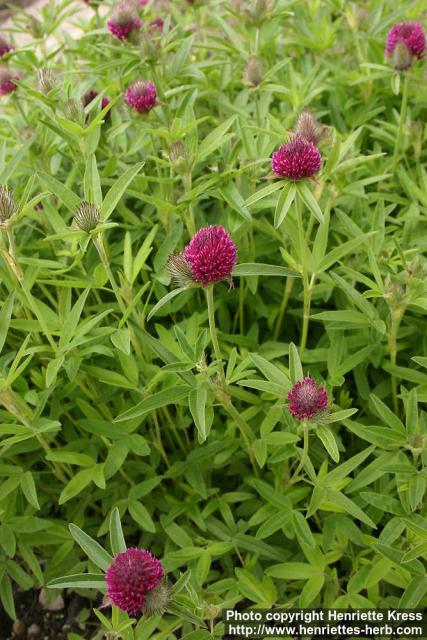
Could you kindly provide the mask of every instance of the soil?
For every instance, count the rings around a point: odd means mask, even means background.
[[[14,11],[14,7],[19,8],[19,7],[24,8],[28,7],[36,1],[34,0],[12,0],[5,2],[0,0],[0,23],[4,21],[11,16]]]
[[[73,633],[88,640],[94,637],[96,633],[96,628],[100,625],[95,622],[92,610],[93,603],[75,594],[64,595],[65,600],[63,608],[59,611],[48,611],[39,604],[39,591],[30,590],[25,592],[19,592],[15,594],[15,603],[18,621],[14,623],[5,613],[0,603],[0,640],[67,640],[68,634]]]

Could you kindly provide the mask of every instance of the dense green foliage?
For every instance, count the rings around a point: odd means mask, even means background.
[[[166,21],[161,35],[151,31],[138,45],[114,39],[104,26],[111,6],[106,0],[99,14],[69,0],[47,7],[28,44],[18,42],[6,61],[20,76],[18,89],[0,101],[0,184],[10,186],[20,211],[2,225],[0,341],[0,598],[8,615],[14,617],[13,591],[40,587],[63,575],[97,571],[73,541],[67,525],[74,523],[111,551],[108,534],[111,512],[118,507],[127,544],[147,548],[163,561],[172,584],[190,568],[191,575],[178,601],[188,614],[157,616],[139,624],[135,639],[186,637],[194,629],[189,611],[206,620],[213,616],[212,635],[222,637],[221,608],[227,606],[409,607],[426,605],[427,525],[424,516],[427,374],[427,269],[426,78],[423,60],[399,75],[384,58],[384,39],[393,22],[419,18],[423,2],[275,1],[257,23],[234,1],[150,3],[141,13],[143,22],[160,16]],[[203,288],[184,289],[148,313],[173,288],[165,265],[169,254],[182,251],[194,230],[209,224],[222,224],[239,248],[233,288],[224,282],[214,286],[213,301],[226,382],[213,352]],[[324,166],[315,180],[300,183],[294,200],[293,186],[271,178],[270,156],[288,136],[303,108],[308,107],[329,130],[320,147]],[[302,375],[309,375],[327,388],[333,411],[328,419],[309,430],[308,459],[303,460],[303,431],[288,410],[287,392]],[[160,104],[144,117],[125,107],[122,92],[138,78],[155,82]],[[101,208],[101,224],[89,236],[71,224],[81,198]],[[169,149],[178,139],[184,143],[190,172],[169,158]],[[252,55],[264,66],[260,85],[252,85],[245,70]],[[49,93],[41,91],[37,71],[48,66],[57,79]],[[90,89],[101,93],[81,114],[80,99]],[[302,207],[304,244],[298,232],[296,203]],[[76,36],[60,24],[78,23],[83,31]],[[308,334],[298,356],[305,315]],[[401,115],[402,91],[407,91],[407,110]],[[110,105],[100,111],[101,96],[109,96]],[[85,590],[100,606],[100,592]],[[17,16],[18,32],[29,22]],[[212,637],[205,629],[190,638]]]

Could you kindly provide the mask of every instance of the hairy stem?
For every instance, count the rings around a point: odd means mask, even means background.
[[[392,174],[395,175],[397,170],[397,166],[401,149],[402,143],[403,134],[404,126],[406,121],[407,109],[408,98],[409,80],[409,75],[406,73],[404,77],[404,81],[402,91],[402,97],[399,120],[398,130],[395,142],[394,149],[392,167]]]

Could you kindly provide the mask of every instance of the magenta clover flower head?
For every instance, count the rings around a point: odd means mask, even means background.
[[[124,96],[126,102],[139,113],[148,113],[157,103],[157,92],[155,86],[151,82],[137,81],[126,89]]]
[[[108,568],[106,574],[106,580],[108,596],[111,603],[131,615],[135,615],[138,611],[142,610],[147,595],[162,579],[164,575],[164,570],[161,562],[148,551],[144,549],[130,548],[114,557],[114,561]]]
[[[272,154],[272,159],[271,163],[273,172],[278,176],[284,178],[288,178],[292,180],[298,180],[306,178],[310,178],[317,174],[321,167],[321,154],[315,143],[305,139],[300,135],[296,135]]]
[[[237,261],[237,250],[236,246],[226,231],[222,226],[210,226],[201,229],[197,232],[185,249],[182,255],[190,267],[193,278],[205,286],[209,285],[224,279],[231,281],[232,270]]]
[[[421,24],[415,21],[396,23],[390,30],[387,36],[385,49],[387,57],[393,55],[397,46],[402,44],[405,46],[412,56],[421,59],[424,55],[426,47],[426,34]]]
[[[82,100],[84,107],[88,106],[99,94],[98,92],[93,90],[88,90],[84,95],[82,99]],[[105,108],[110,102],[109,98],[104,96],[101,101],[101,110]]]
[[[127,39],[134,30],[138,30],[141,26],[141,22],[138,16],[135,5],[131,0],[121,0],[113,9],[111,19],[107,22],[107,26],[111,33],[117,38],[121,40]]]
[[[0,95],[6,95],[16,90],[17,88],[16,82],[17,78],[13,76],[11,72],[6,68],[0,68]]]
[[[329,403],[327,393],[324,387],[316,383],[312,378],[307,376],[302,380],[298,381],[293,387],[287,396],[290,403],[290,413],[298,420],[311,420],[326,412]]]
[[[0,38],[0,58],[2,57],[14,49],[14,47],[7,42],[1,35]]]

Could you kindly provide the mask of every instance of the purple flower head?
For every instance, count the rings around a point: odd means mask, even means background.
[[[138,81],[127,88],[124,95],[124,98],[127,103],[139,113],[148,113],[157,103],[157,92],[155,86],[150,82]]]
[[[128,38],[131,33],[141,27],[141,22],[138,16],[135,5],[131,0],[121,0],[113,9],[111,18],[107,23],[107,27],[114,36],[121,40]]]
[[[305,140],[301,135],[296,135],[278,149],[272,156],[272,170],[277,176],[294,180],[299,180],[305,178],[310,178],[317,174],[321,166],[321,155],[315,143]]]
[[[7,42],[1,35],[0,38],[0,58],[2,57],[14,49],[14,47]]]
[[[12,75],[10,71],[6,68],[0,68],[0,95],[6,95],[16,90],[17,88],[16,82],[17,78]]]
[[[222,226],[209,226],[198,231],[184,250],[183,256],[190,266],[193,278],[206,286],[224,279],[230,280],[233,267],[236,263],[237,259],[237,249],[235,244]]]
[[[82,100],[84,107],[88,106],[99,94],[98,92],[93,90],[88,90],[84,95],[82,99]],[[104,109],[110,102],[109,98],[105,97],[103,97],[101,101],[101,109]]]
[[[108,597],[114,605],[133,616],[143,607],[146,596],[161,580],[165,574],[161,562],[145,549],[130,548],[114,557],[114,562],[108,567],[105,578],[108,590]]]
[[[419,59],[423,57],[426,46],[426,37],[425,32],[421,24],[418,22],[412,21],[414,22],[404,22],[395,24],[390,30],[387,36],[386,43],[386,55],[391,56],[399,43],[403,43],[412,55]]]
[[[311,420],[327,410],[328,406],[328,398],[327,393],[324,387],[316,383],[312,378],[307,376],[302,380],[298,381],[293,387],[287,396],[290,403],[290,413],[298,420]]]
[[[160,31],[163,31],[164,26],[164,22],[162,18],[158,17],[151,21],[149,23],[148,27],[151,29],[156,29]]]

